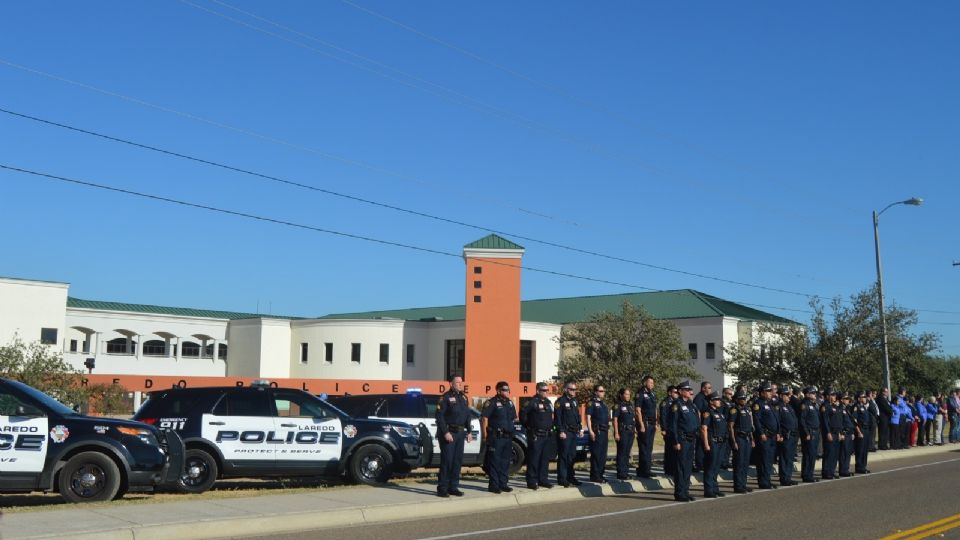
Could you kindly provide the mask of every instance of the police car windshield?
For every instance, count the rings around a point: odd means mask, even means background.
[[[8,384],[16,388],[28,396],[53,412],[60,415],[75,415],[77,413],[67,406],[48,395],[34,388],[17,381],[9,380]]]

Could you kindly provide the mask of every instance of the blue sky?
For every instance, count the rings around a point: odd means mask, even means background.
[[[388,2],[371,0],[271,2],[5,2],[0,13],[0,108],[458,221],[652,264],[829,298],[869,287],[875,278],[870,211],[913,196],[925,198],[922,208],[895,206],[880,219],[888,298],[921,311],[919,330],[940,332],[945,354],[960,354],[960,274],[957,218],[960,126],[960,6],[953,2],[804,4],[689,2]],[[298,315],[463,303],[463,260],[145,200],[0,170],[0,276],[69,281],[73,297]],[[485,231],[415,217],[120,145],[0,113],[0,163],[332,230],[453,253]],[[732,300],[798,310],[806,309],[806,297],[678,274],[517,240],[527,248],[526,265],[652,289],[693,288]],[[640,289],[526,271],[522,287],[525,299],[628,292]],[[767,310],[805,321],[802,311]]]

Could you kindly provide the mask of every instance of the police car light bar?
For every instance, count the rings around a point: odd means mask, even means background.
[[[271,384],[270,380],[264,379],[258,379],[251,382],[249,386],[270,386]]]
[[[413,388],[409,388],[406,390],[406,394],[413,396],[418,396],[422,394],[422,389],[420,388],[415,387]]]

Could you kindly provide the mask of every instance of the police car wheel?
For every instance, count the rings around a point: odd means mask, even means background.
[[[210,489],[214,484],[218,476],[218,468],[216,460],[206,451],[199,449],[190,449],[185,452],[184,459],[184,474],[182,475],[178,484],[178,490],[187,493],[201,493]]]
[[[370,485],[380,484],[388,481],[392,472],[392,456],[388,450],[376,444],[367,444],[356,451],[349,462],[349,471],[351,479],[359,483]]]
[[[103,453],[97,452],[82,452],[69,459],[59,472],[58,483],[58,491],[64,499],[71,503],[102,501],[112,500],[120,490],[121,478],[119,469],[115,462]]]
[[[512,450],[511,459],[508,471],[509,474],[516,474],[521,469],[525,462],[525,449],[516,441],[512,441]]]

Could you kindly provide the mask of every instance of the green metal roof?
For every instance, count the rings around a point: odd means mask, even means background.
[[[623,302],[628,301],[643,308],[657,319],[681,319],[726,316],[748,320],[797,324],[796,322],[776,315],[689,289],[680,290],[521,301],[521,317],[522,321],[564,324],[584,321],[601,312],[618,312]],[[439,319],[448,320],[461,320],[465,318],[465,306],[449,306],[335,314],[325,315],[322,319],[376,319],[427,320]]]
[[[215,310],[136,304],[104,301],[86,300],[68,297],[67,302],[67,307],[76,308],[156,314],[232,320],[257,318],[302,319],[302,317],[297,317],[235,312]]]
[[[491,234],[487,236],[464,246],[465,249],[505,249],[522,250],[526,248],[495,234]]]

